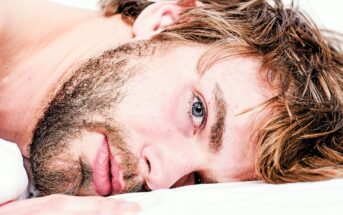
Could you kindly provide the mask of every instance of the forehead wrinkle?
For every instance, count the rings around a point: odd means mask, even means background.
[[[227,111],[226,104],[226,103],[223,97],[223,93],[218,84],[216,84],[214,92],[215,96],[215,101],[216,119],[215,123],[212,125],[210,133],[210,142],[209,147],[210,151],[214,153],[218,153],[222,148],[223,142],[223,136],[225,128],[225,120]]]

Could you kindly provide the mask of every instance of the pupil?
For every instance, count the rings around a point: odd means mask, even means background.
[[[194,173],[194,183],[197,184],[202,184],[202,180],[199,174],[198,173]]]
[[[196,102],[193,104],[192,113],[193,115],[197,117],[202,117],[203,115],[203,108],[201,103],[200,102]]]

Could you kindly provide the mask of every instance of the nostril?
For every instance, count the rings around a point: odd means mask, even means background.
[[[145,159],[145,161],[147,165],[148,169],[148,173],[152,172],[151,171],[151,165],[149,159],[148,160],[146,156]]]
[[[152,191],[152,188],[151,190],[147,184],[146,182],[143,187],[143,192],[148,192]]]

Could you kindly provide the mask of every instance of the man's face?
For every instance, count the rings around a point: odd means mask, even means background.
[[[258,73],[260,66],[258,62],[246,57],[232,57],[217,63],[202,75],[197,69],[197,62],[206,49],[192,46],[176,45],[154,49],[156,45],[137,43],[119,48],[93,60],[81,67],[60,91],[51,103],[35,132],[31,149],[31,160],[34,177],[37,187],[43,194],[62,193],[77,195],[104,195],[175,187],[199,183],[211,183],[254,179],[255,141],[254,133],[267,113],[267,110],[256,110],[245,112],[248,108],[253,108],[267,100],[269,96]]]

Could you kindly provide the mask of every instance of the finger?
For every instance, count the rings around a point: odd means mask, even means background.
[[[59,203],[54,202],[56,203],[58,208],[59,207],[63,207],[63,210],[68,211],[80,212],[85,211],[99,211],[99,209],[102,211],[107,211],[112,213],[113,215],[113,211],[119,211],[138,212],[140,207],[137,203],[129,202],[126,201],[121,199],[113,199],[102,197],[82,197],[68,196],[66,197],[67,201],[62,201]],[[64,205],[60,205],[58,204],[63,204]]]
[[[43,197],[32,199],[20,201],[13,203],[7,205],[0,208],[1,213],[8,214],[15,211],[16,215],[25,214],[40,214],[40,212],[44,211],[43,215],[52,214],[56,212],[61,213],[79,213],[102,214],[106,213],[111,214],[123,214],[127,213],[136,214],[139,210],[139,206],[138,204],[119,199],[112,199],[101,197],[78,197],[62,195],[50,195],[52,196]]]
[[[26,211],[30,208],[32,209],[34,205],[39,205],[44,203],[44,199],[41,197],[39,198],[29,199],[17,201],[14,201],[6,204],[0,207],[0,214],[5,214],[10,212],[11,211],[16,211],[17,213],[17,215],[23,214],[22,211]]]

